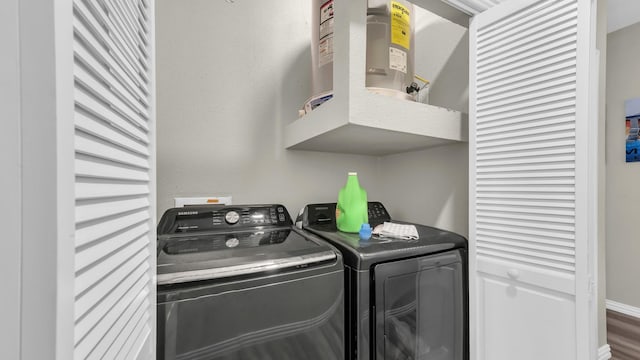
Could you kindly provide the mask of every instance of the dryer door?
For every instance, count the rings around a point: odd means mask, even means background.
[[[467,358],[466,331],[467,318],[466,301],[466,290],[463,261],[463,256],[459,250],[439,254],[376,265],[374,269],[375,287],[375,336],[376,359],[419,359],[442,360],[462,360]]]

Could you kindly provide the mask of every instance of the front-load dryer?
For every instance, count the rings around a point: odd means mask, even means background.
[[[407,240],[374,235],[368,240],[360,240],[359,235],[337,231],[335,223],[336,203],[308,204],[297,220],[297,224],[306,230],[321,237],[335,246],[342,252],[345,265],[345,285],[346,343],[348,360],[392,360],[401,359],[424,360],[468,360],[468,313],[467,240],[458,234],[414,223],[420,238]],[[391,219],[384,206],[378,202],[370,202],[368,206],[370,223],[372,227]]]
[[[244,206],[195,206],[171,209],[164,214],[158,226],[157,269],[157,359],[162,360],[204,359],[211,360],[335,360],[344,358],[343,267],[342,257],[335,248],[314,236],[292,227],[288,212],[282,205],[248,205]]]

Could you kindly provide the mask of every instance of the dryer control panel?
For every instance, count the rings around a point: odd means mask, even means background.
[[[284,226],[291,226],[292,222],[288,212],[284,206],[279,204],[269,205],[215,205],[189,206],[171,209],[165,212],[158,226],[158,235],[181,233],[223,230],[237,230],[245,228]]]
[[[303,212],[299,217],[296,222],[300,222],[301,227],[305,227],[312,226],[320,229],[335,230],[336,226],[335,223],[336,203],[323,203],[321,204],[310,204],[305,207]],[[384,206],[381,202],[368,202],[368,214],[369,224],[373,227],[382,223],[391,221],[391,217]]]

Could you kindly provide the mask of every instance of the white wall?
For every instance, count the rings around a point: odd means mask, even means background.
[[[607,298],[622,303],[640,308],[640,289],[636,278],[640,271],[640,242],[638,229],[640,210],[640,162],[625,163],[625,143],[624,100],[640,96],[640,48],[637,43],[640,38],[640,22],[609,34],[607,44],[607,83],[606,158],[607,164],[606,187],[606,268]]]
[[[310,94],[310,1],[288,0],[272,2],[237,0],[233,2],[202,0],[181,1],[173,0],[158,0],[157,5],[157,32],[158,216],[173,205],[173,197],[180,196],[231,194],[236,204],[281,202],[293,213],[306,203],[336,201],[338,189],[344,185],[348,171],[358,171],[361,184],[375,198],[376,159],[372,157],[285,150],[282,137],[283,125],[296,119],[298,110]]]
[[[173,198],[179,196],[232,195],[235,204],[281,202],[294,214],[307,202],[336,202],[338,190],[345,184],[347,171],[358,171],[361,184],[368,192],[370,200],[382,200],[396,218],[434,224],[467,234],[467,170],[466,145],[453,145],[453,151],[436,149],[379,158],[365,156],[285,150],[282,137],[283,127],[297,118],[297,111],[310,95],[310,23],[311,1],[285,0],[274,2],[192,0],[188,2],[173,0],[157,0],[158,196],[158,216],[173,205]],[[417,53],[417,73],[436,82],[441,73],[450,72],[445,66],[464,35],[464,30],[451,31],[454,42],[441,41],[449,26],[424,15],[416,36],[429,40],[431,45]],[[455,99],[455,103],[466,111],[466,100]],[[467,73],[467,62],[463,59],[462,73]],[[463,92],[468,85],[463,82]]]
[[[57,216],[46,216],[53,214],[57,215],[56,202],[56,156],[55,85],[54,30],[53,5],[20,2],[20,28],[21,124],[21,179],[22,183],[21,202],[22,211],[21,308],[21,359],[51,358],[56,348],[56,310],[57,288],[56,280],[57,228]],[[26,221],[38,218],[38,226],[27,226]],[[43,5],[41,9],[34,9],[39,5]],[[50,299],[46,303],[41,299]]]
[[[597,34],[596,45],[599,51],[599,76],[598,131],[599,136],[598,153],[598,231],[597,286],[598,320],[598,345],[603,347],[607,342],[606,315],[606,264],[605,260],[606,244],[606,172],[605,154],[606,150],[605,144],[606,112],[606,69],[607,47],[607,4],[608,0],[598,0],[597,7]]]
[[[408,221],[425,224],[452,231],[468,237],[468,144],[457,144],[444,146],[408,153],[389,156],[381,159],[379,177],[381,189],[381,195],[380,199],[387,207],[393,218]]]
[[[0,46],[3,50],[0,54],[0,99],[0,110],[3,128],[0,132],[0,165],[3,173],[0,177],[0,191],[4,204],[0,210],[0,215],[3,231],[3,259],[0,263],[0,272],[3,276],[3,295],[0,300],[0,346],[3,358],[12,359],[19,359],[21,332],[20,320],[21,304],[21,186],[20,155],[20,85],[19,62],[19,47],[18,0],[8,0],[3,5],[3,9],[0,13]]]

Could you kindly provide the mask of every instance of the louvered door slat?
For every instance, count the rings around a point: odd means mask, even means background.
[[[520,178],[496,179],[490,179],[492,178],[484,179],[478,179],[478,184],[488,186],[507,186],[511,185],[515,186],[522,185],[546,185],[544,184],[553,185],[574,185],[575,183],[574,179],[570,178],[556,177],[542,178],[538,178],[518,177]],[[526,157],[524,161],[528,160]]]
[[[556,140],[567,139],[575,138],[575,133],[572,129],[571,131],[562,132],[558,133],[558,132],[546,134],[532,136],[527,139],[527,141],[522,141],[522,139],[509,139],[491,140],[478,146],[479,151],[491,150],[496,151],[502,147],[507,147],[512,144],[512,150],[520,147],[525,148],[527,145],[527,143],[531,143]],[[551,146],[556,146],[555,143]]]
[[[519,241],[530,244],[543,245],[550,245],[558,248],[575,249],[575,244],[572,240],[551,238],[537,235],[533,236],[524,234],[520,234],[512,232],[489,230],[485,229],[483,230],[478,230],[477,235],[486,239],[505,239],[508,241]],[[490,241],[492,240],[485,240]]]
[[[84,293],[80,293],[77,297],[75,314],[76,320],[80,319],[95,307],[106,307],[103,301],[113,290],[118,284],[131,275],[136,268],[140,266],[145,266],[146,259],[149,255],[149,251],[145,249],[134,255],[130,258],[125,260],[125,262],[111,273],[108,274],[105,278],[97,279],[94,286]]]
[[[152,334],[152,329],[148,326],[148,322],[149,316],[145,314],[145,316],[139,323],[139,327],[133,332],[138,334],[131,346],[129,350],[126,354],[119,354],[119,359],[126,359],[135,358],[135,351],[144,344],[144,343]]]
[[[142,33],[147,31],[146,27],[141,28],[138,19],[141,15],[140,16],[139,10],[132,1],[122,0],[112,0],[112,3],[116,5],[125,16],[129,30],[134,38],[137,39],[139,50],[144,52],[146,57],[147,52],[146,47],[147,41],[142,37]]]
[[[73,0],[75,131],[75,186],[76,208],[75,254],[74,359],[154,359],[153,327],[155,314],[152,300],[155,296],[154,274],[155,234],[154,207],[155,171],[153,101],[153,58],[150,7],[130,0]]]
[[[501,242],[495,238],[486,239],[479,237],[484,240],[482,245],[479,246],[480,249],[485,249],[488,251],[492,251],[497,254],[499,252],[511,252],[518,255],[524,256],[531,260],[535,259],[541,263],[554,264],[560,269],[567,270],[567,269],[574,270],[574,263],[575,251],[564,252],[563,249],[549,247],[535,246],[523,246],[515,242],[510,241]]]
[[[529,39],[526,43],[517,43],[518,45],[510,43],[484,54],[478,58],[478,67],[480,71],[483,66],[498,61],[525,54],[538,54],[545,49],[553,48],[563,44],[565,39],[571,39],[575,37],[577,23],[573,20],[572,22],[561,24],[556,27],[537,34],[534,38]],[[551,44],[555,45],[552,48]]]
[[[105,182],[95,183],[86,178],[82,178],[77,181],[75,188],[77,199],[86,199],[109,198],[124,196],[128,196],[145,195],[149,194],[149,186],[145,183],[132,183]]]
[[[119,180],[127,180],[146,181],[150,180],[149,177],[148,171],[145,169],[128,168],[116,163],[110,163],[109,161],[85,156],[77,155],[75,160],[76,174],[78,176],[96,178]]]
[[[478,155],[497,154],[511,154],[517,152],[536,151],[540,149],[546,149],[569,148],[573,147],[575,144],[575,139],[571,138],[555,140],[551,141],[547,140],[532,144],[527,143],[510,146],[506,146],[495,148],[486,148],[481,150],[477,150]]]
[[[492,235],[494,236],[482,236],[483,242],[497,245],[510,246],[517,248],[539,250],[543,253],[554,254],[563,254],[569,256],[575,256],[575,249],[569,246],[546,244],[541,242],[521,241],[517,239],[509,238],[501,238],[503,237]]]
[[[75,117],[76,123],[76,128],[87,134],[109,141],[113,144],[134,153],[148,158],[150,154],[147,145],[123,133],[120,129],[85,112],[81,109],[77,109]]]
[[[138,33],[138,29],[135,25],[135,20],[133,17],[135,13],[129,6],[129,2],[127,1],[124,2],[115,0],[106,0],[106,3],[109,4],[110,8],[115,10],[117,14],[116,21],[121,21],[124,26],[129,37],[137,48],[141,42]],[[140,51],[139,47],[137,50]]]
[[[558,19],[564,18],[568,12],[575,9],[576,3],[571,0],[559,0],[554,3],[544,7],[537,11],[535,17],[524,16],[516,20],[505,23],[499,28],[499,31],[494,31],[489,35],[485,35],[478,39],[479,48],[478,49],[478,54],[486,53],[489,50],[495,49],[496,45],[505,42],[522,41],[538,31],[552,27],[557,23]]]
[[[126,20],[132,37],[135,41],[137,48],[141,55],[144,61],[148,61],[149,57],[149,53],[147,49],[148,41],[146,34],[147,29],[146,26],[136,26],[139,24],[138,19],[139,16],[138,9],[132,5],[130,1],[115,0],[111,0],[115,7],[119,7],[124,14],[126,14],[125,20]]]
[[[485,221],[480,227],[485,230],[490,231],[504,233],[505,235],[510,234],[515,234],[523,236],[528,236],[534,238],[542,238],[560,240],[575,241],[575,235],[565,233],[560,231],[550,231],[520,227],[516,226],[511,226],[498,224],[494,224]],[[481,242],[476,245],[481,247]]]
[[[557,74],[552,74],[550,75],[544,76],[539,79],[531,79],[529,83],[513,84],[504,88],[494,90],[494,93],[485,95],[482,99],[478,99],[477,104],[480,105],[490,104],[502,98],[509,97],[523,96],[522,89],[525,85],[530,93],[536,93],[542,91],[553,91],[553,89],[573,83],[575,83],[575,76],[572,74],[558,78]],[[549,80],[544,78],[549,77]]]
[[[150,215],[148,209],[143,208],[138,210],[125,212],[117,216],[113,216],[86,224],[81,224],[77,225],[76,236],[76,246],[79,247],[88,245],[93,242],[101,239],[120,230],[150,220]]]
[[[513,108],[520,108],[523,106],[527,106],[527,102],[538,101],[547,101],[558,95],[564,94],[574,88],[575,80],[570,78],[568,79],[560,79],[561,82],[555,86],[551,83],[535,86],[528,87],[525,92],[522,90],[502,94],[503,98],[486,99],[485,101],[477,103],[478,108],[488,112],[492,109],[504,111],[510,110]]]
[[[76,259],[75,268],[76,271],[80,271],[85,270],[85,268],[97,262],[106,256],[109,256],[117,250],[126,245],[133,239],[137,239],[146,234],[149,230],[149,225],[145,222],[124,230],[87,248],[78,250]]]
[[[109,310],[102,312],[91,312],[77,322],[75,337],[75,343],[79,344],[92,334],[97,338],[103,338],[108,331],[113,328],[117,321],[125,314],[127,309],[133,301],[138,295],[146,292],[147,283],[149,279],[146,273],[146,267],[139,267],[112,292],[103,300],[104,308]],[[86,341],[86,349],[81,352],[87,353],[97,344]],[[129,299],[131,302],[122,301],[118,301],[121,299]]]
[[[86,267],[76,275],[76,284],[75,291],[77,296],[95,285],[96,279],[100,279],[114,269],[118,269],[124,263],[123,259],[131,253],[137,253],[143,249],[148,245],[148,239],[143,236],[132,241],[132,242],[121,248],[112,256],[103,259]]]
[[[76,214],[75,218],[77,223],[82,223],[90,221],[96,221],[100,219],[135,210],[146,208],[150,205],[147,197],[130,197],[126,198],[120,198],[109,201],[102,200],[94,201],[77,201]]]
[[[148,68],[148,64],[138,48],[137,42],[128,29],[126,24],[126,20],[119,10],[114,7],[111,1],[99,0],[100,7],[105,11],[106,15],[97,18],[110,29],[114,29],[111,33],[111,38],[127,55],[133,65],[144,73]],[[142,69],[138,67],[142,65]]]
[[[150,164],[149,163],[148,157],[137,154],[126,149],[111,141],[96,137],[78,130],[75,137],[75,146],[78,153],[112,161],[112,162],[144,169],[149,169]]]
[[[557,155],[565,155],[566,153],[564,147],[551,147],[553,148],[541,149],[542,150],[533,149],[515,152],[491,154],[481,155],[483,156],[477,156],[477,161],[481,162],[495,160],[499,160],[503,159],[508,162],[511,159],[519,159],[522,161],[527,161],[532,159],[536,157],[545,157]]]
[[[144,300],[139,300],[149,295],[145,289],[134,297],[134,300],[129,303],[119,317],[105,333],[100,335],[101,341],[94,346],[89,346],[93,344],[81,342],[78,347],[78,354],[84,358],[97,359],[110,359],[104,355],[107,350],[114,342],[117,336],[117,331],[122,331],[122,330],[136,313],[138,311],[143,311],[143,305],[149,306]]]
[[[537,220],[529,217],[525,220],[515,220],[510,216],[502,216],[490,213],[486,213],[482,215],[478,215],[477,220],[478,223],[516,227],[524,231],[556,231],[560,234],[573,233],[576,227],[571,224],[559,224],[555,221],[550,221],[546,219],[542,220]]]
[[[569,117],[564,119],[560,118],[556,118],[544,125],[541,125],[540,122],[531,122],[524,126],[512,126],[514,127],[505,126],[503,131],[501,132],[497,130],[492,132],[487,132],[482,135],[488,140],[486,141],[491,141],[509,139],[514,139],[527,137],[533,135],[539,135],[563,132],[568,130],[571,131],[575,130],[575,120]]]
[[[135,94],[135,98],[146,106],[149,105],[145,94],[118,63],[114,56],[106,50],[107,46],[102,42],[100,37],[95,35],[93,31],[87,26],[85,22],[74,16],[73,24],[74,26],[74,34],[76,37],[76,47],[73,49],[78,52],[85,48],[93,56],[95,60],[101,63],[103,67],[109,70],[117,79],[119,83],[126,87],[131,94]]]
[[[566,31],[571,35],[561,39],[561,43],[550,41],[539,47],[534,46],[530,49],[519,54],[506,55],[504,59],[492,59],[485,64],[490,65],[504,64],[504,66],[491,67],[487,66],[487,72],[482,74],[485,81],[478,85],[478,89],[486,90],[500,86],[509,86],[516,85],[522,81],[532,80],[550,73],[554,71],[560,71],[569,68],[575,71],[575,61],[575,57],[568,56],[566,52],[575,47],[576,36],[570,29]],[[549,52],[559,48],[565,50],[554,55]],[[538,61],[532,61],[535,57],[543,58]],[[480,96],[487,96],[483,94]]]
[[[538,207],[542,209],[567,209],[573,211],[574,207],[572,202],[558,201],[540,201],[528,199],[505,199],[486,197],[488,198],[480,198],[476,199],[477,206],[486,205],[503,205],[512,207],[527,206],[534,207]]]
[[[492,115],[487,115],[479,124],[479,126],[484,125],[495,125],[494,122],[517,118],[530,115],[534,117],[541,115],[544,116],[552,112],[571,107],[575,107],[576,103],[575,99],[560,100],[562,101],[542,103],[534,107],[527,109],[518,109],[496,113]]]
[[[77,14],[76,18],[82,25],[80,32],[86,37],[91,36],[103,47],[107,49],[111,60],[115,66],[119,67],[135,85],[135,86],[147,96],[148,92],[146,85],[141,80],[138,75],[138,70],[132,62],[136,63],[127,56],[113,40],[104,30],[103,25],[93,17],[92,10],[95,11],[93,7],[89,8],[83,1],[74,1],[74,13]]]
[[[106,8],[109,13],[108,18],[117,29],[121,38],[124,42],[123,46],[130,50],[132,54],[137,60],[138,63],[143,66],[146,71],[149,67],[146,58],[140,49],[136,31],[132,29],[128,21],[128,17],[117,4],[109,0],[102,1],[102,6]]]
[[[148,95],[144,85],[139,81],[136,70],[133,68],[119,48],[115,46],[112,40],[104,30],[101,24],[95,21],[91,16],[91,12],[82,4],[78,2],[74,2],[74,12],[77,16],[74,17],[74,27],[76,32],[85,42],[90,43],[96,51],[104,50],[107,54],[104,58],[108,63],[113,65],[113,67],[118,69],[126,82],[130,83],[141,95],[140,98],[144,98]]]
[[[477,252],[480,255],[492,259],[506,260],[511,262],[515,261],[524,264],[543,270],[551,271],[560,273],[563,272],[570,275],[575,270],[575,266],[567,265],[561,262],[555,262],[546,258],[542,254],[540,257],[526,256],[520,253],[517,249],[503,250],[501,251],[488,249],[479,244]],[[569,288],[568,292],[572,290]]]
[[[547,112],[542,116],[539,114],[535,114],[531,116],[523,116],[517,119],[506,119],[500,122],[489,124],[483,127],[477,126],[477,134],[487,135],[498,134],[502,132],[508,132],[526,129],[533,129],[553,125],[559,123],[575,121],[575,118],[570,109],[563,109],[553,112]]]
[[[124,101],[114,93],[110,86],[106,86],[104,82],[98,81],[94,75],[88,72],[84,66],[78,65],[74,67],[74,75],[77,83],[82,85],[92,95],[104,102],[109,107],[114,110],[124,118],[136,126],[143,129],[148,130],[146,120],[142,114],[138,113]]]
[[[146,46],[148,43],[148,39],[147,35],[149,31],[147,20],[146,13],[145,14],[146,9],[143,9],[140,5],[140,3],[136,3],[131,5],[134,7],[137,14],[137,22],[139,26],[139,33]]]
[[[576,212],[570,209],[566,209],[559,210],[555,208],[545,207],[535,207],[528,205],[512,206],[508,204],[500,204],[486,205],[478,204],[477,208],[484,211],[490,212],[494,211],[498,211],[504,213],[508,212],[513,213],[538,214],[543,214],[553,216],[561,216],[574,217]]]
[[[88,70],[85,70],[98,80],[104,84],[108,84],[109,88],[113,91],[113,95],[118,97],[118,101],[120,101],[137,114],[136,116],[142,117],[145,121],[148,120],[148,107],[144,104],[122,84],[118,78],[106,68],[91,54],[89,50],[83,47],[77,47],[76,49],[75,58],[78,64],[79,64]]]
[[[146,298],[143,303],[139,308],[131,319],[127,323],[127,325],[118,337],[105,355],[105,358],[124,359],[126,358],[131,350],[131,348],[137,340],[135,336],[142,333],[143,328],[148,321],[148,314],[143,310],[150,305]]]
[[[484,77],[491,77],[501,73],[520,69],[526,66],[530,70],[537,69],[544,65],[548,65],[566,60],[571,58],[571,52],[576,50],[575,35],[566,38],[561,42],[550,43],[539,48],[497,61],[493,61],[484,65],[482,69]]]
[[[490,57],[492,53],[512,50],[508,47],[504,48],[505,44],[518,44],[522,45],[524,38],[528,42],[543,38],[568,27],[576,25],[576,11],[575,4],[572,6],[566,6],[573,2],[569,0],[562,3],[556,4],[556,9],[549,7],[548,12],[554,12],[561,10],[559,13],[550,18],[545,17],[544,14],[540,14],[538,19],[537,19],[526,25],[526,30],[520,31],[507,28],[501,29],[501,33],[487,39],[487,43],[483,45],[484,50],[478,54],[481,59],[486,55]],[[523,24],[512,24],[518,26]]]
[[[531,20],[537,18],[538,14],[543,13],[548,7],[554,5],[546,2],[538,2],[516,13],[487,25],[483,26],[477,30],[478,37],[477,41],[479,45],[488,38],[497,35],[494,33],[500,33],[502,28],[507,28],[516,23],[521,24],[526,23],[527,19]]]
[[[567,155],[563,153],[561,154],[556,154],[549,156],[520,156],[509,158],[504,159],[484,160],[478,160],[478,167],[498,166],[503,165],[509,165],[520,164],[525,162],[530,164],[541,163],[553,163],[569,161],[575,161],[575,155]],[[538,180],[538,184],[542,184],[542,180]],[[510,183],[504,183],[500,185],[506,185]],[[528,185],[532,185],[534,183],[527,183]],[[488,183],[480,183],[484,184],[489,185]],[[553,184],[556,185],[557,183]]]
[[[149,139],[145,130],[139,128],[128,121],[118,113],[113,111],[107,104],[92,96],[92,94],[79,84],[77,84],[75,94],[76,106],[81,108],[88,113],[100,119],[100,120],[109,122],[110,124],[129,136],[133,139],[145,143],[149,143]]]
[[[137,58],[134,49],[128,46],[123,38],[118,26],[110,20],[108,10],[102,8],[96,3],[85,0],[83,0],[83,6],[79,6],[85,17],[89,22],[93,23],[95,29],[109,29],[109,32],[101,32],[104,34],[103,39],[107,41],[112,50],[118,50],[124,65],[127,66],[134,75],[136,80],[140,82],[141,86],[146,86],[148,79],[144,75],[147,71]]]
[[[575,118],[575,108],[574,110],[575,101],[568,101],[563,104],[557,104],[554,107],[545,109],[541,112],[527,113],[520,112],[518,117],[510,117],[509,114],[503,114],[489,118],[485,118],[481,124],[476,124],[476,128],[478,132],[495,131],[499,131],[504,128],[511,128],[525,124],[537,124],[544,125],[558,118]]]
[[[148,45],[149,40],[147,36],[146,31],[147,31],[145,22],[141,21],[139,16],[138,18],[138,25],[139,23],[141,27],[141,31],[138,32],[145,46]]]
[[[510,99],[506,99],[501,102],[495,101],[496,106],[490,106],[493,104],[489,104],[482,106],[478,106],[478,110],[481,110],[488,117],[494,116],[500,114],[510,113],[524,109],[530,113],[539,111],[537,109],[547,109],[549,106],[554,107],[559,103],[564,103],[565,101],[575,99],[572,95],[565,90],[571,86],[565,86],[564,89],[559,89],[559,92],[554,93],[550,92],[543,92],[540,94],[534,94],[534,97],[525,96],[524,100]],[[500,105],[502,102],[503,106]]]

